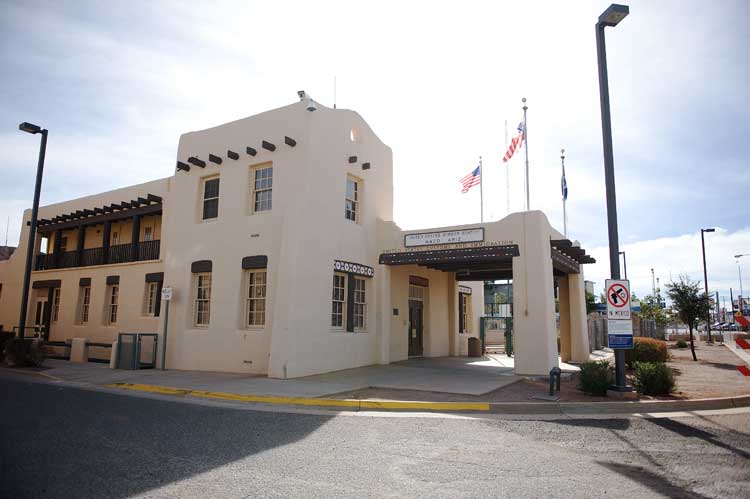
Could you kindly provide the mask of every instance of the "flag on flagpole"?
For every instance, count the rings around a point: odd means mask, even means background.
[[[562,196],[563,201],[566,201],[568,196],[568,188],[565,173],[564,166],[563,169],[561,180],[561,184]]]
[[[521,147],[524,139],[524,122],[520,122],[518,128],[518,135],[511,140],[511,143],[506,152],[503,158],[503,162],[508,162],[513,156],[516,150]]]
[[[481,184],[481,167],[477,166],[474,170],[459,180],[462,185],[462,193],[468,192],[471,187]]]

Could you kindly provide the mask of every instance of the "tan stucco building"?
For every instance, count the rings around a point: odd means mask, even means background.
[[[515,213],[497,222],[403,232],[393,221],[393,154],[356,112],[319,106],[310,112],[308,99],[298,103],[213,128],[184,134],[180,139],[175,173],[171,177],[40,208],[38,244],[47,248],[35,258],[27,326],[41,325],[50,341],[80,337],[99,342],[115,340],[118,332],[163,332],[165,302],[159,302],[162,287],[171,287],[166,366],[175,369],[258,373],[280,378],[296,377],[378,363],[388,363],[420,355],[433,357],[466,355],[468,338],[479,335],[483,280],[513,279],[515,367],[518,374],[540,375],[558,364],[555,288],[557,282],[562,360],[583,361],[589,357],[582,264],[594,261],[576,244],[565,239],[539,211]],[[17,322],[30,210],[25,211],[19,249],[0,265],[0,323],[8,330]]]

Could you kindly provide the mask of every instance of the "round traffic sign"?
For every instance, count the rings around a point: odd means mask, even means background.
[[[607,293],[607,299],[610,305],[616,308],[622,308],[629,303],[629,299],[630,299],[628,290],[621,284],[615,283],[608,288]]]

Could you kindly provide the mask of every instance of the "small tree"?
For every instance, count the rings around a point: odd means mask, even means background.
[[[660,301],[658,296],[647,295],[640,301],[640,312],[639,314],[641,318],[646,319],[654,320],[658,328],[663,329],[667,324],[669,319],[665,310],[661,306]]]
[[[586,306],[586,313],[589,314],[593,312],[597,309],[596,300],[596,298],[594,294],[587,291],[585,292]]]
[[[694,345],[693,329],[697,327],[698,320],[707,315],[709,308],[709,300],[705,293],[700,290],[700,284],[696,281],[691,281],[687,276],[681,275],[678,282],[670,282],[667,286],[667,295],[671,301],[676,314],[680,321],[687,325],[689,330],[691,351],[694,361],[697,361]]]

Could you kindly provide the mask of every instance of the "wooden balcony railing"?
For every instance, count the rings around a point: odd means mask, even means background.
[[[110,246],[108,250],[106,262],[103,247],[85,249],[80,252],[76,251],[67,251],[59,253],[41,254],[36,255],[34,270],[41,270],[60,269],[93,266],[107,264],[115,264],[139,261],[158,260],[160,253],[160,240],[138,242],[137,251],[133,256],[133,245],[129,243],[120,245]]]

